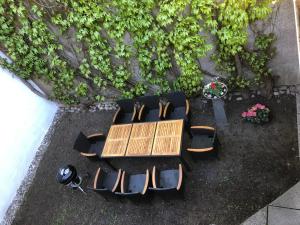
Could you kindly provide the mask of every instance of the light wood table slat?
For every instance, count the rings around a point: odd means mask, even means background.
[[[132,127],[132,124],[123,124],[121,125],[112,125],[109,131],[102,153],[101,157],[105,158],[106,157],[116,157],[125,156],[127,146],[131,131]]]
[[[180,156],[181,148],[181,143],[183,128],[183,124],[184,126],[183,120],[170,120],[166,121],[161,121],[157,123],[157,125],[152,151],[152,155],[155,156]]]
[[[133,125],[130,137],[127,148],[126,155],[127,156],[147,156],[151,155],[151,153],[153,142],[155,131],[156,126],[156,122],[149,122],[147,123],[141,123],[133,124]]]

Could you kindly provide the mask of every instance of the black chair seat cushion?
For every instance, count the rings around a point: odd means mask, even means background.
[[[159,115],[159,109],[148,109],[146,108],[143,116],[142,117],[142,121],[151,122],[155,121],[159,121],[160,120]]]
[[[73,149],[74,149],[80,152],[89,153],[91,144],[87,137],[81,132],[80,132],[74,144]]]
[[[97,181],[96,189],[102,189],[112,191],[116,182],[116,181],[118,177],[118,172],[111,172],[107,173],[103,171],[101,171],[101,174]]]
[[[184,93],[185,92],[177,91],[178,92],[174,92],[170,93],[166,96],[169,103],[170,101],[175,108],[181,107],[185,107],[186,105],[186,97]]]
[[[133,114],[132,112],[128,113],[122,112],[121,111],[117,118],[116,123],[121,123],[121,124],[125,123],[123,124],[127,123],[131,123],[133,121],[131,121]]]
[[[151,96],[146,96],[140,97],[136,100],[138,101],[143,105],[147,106],[150,109],[154,109],[159,108],[159,96],[155,95]]]
[[[157,188],[169,188],[167,189],[173,188],[177,188],[179,178],[179,174],[178,170],[163,170],[165,171],[161,171],[159,175],[159,184],[157,184]]]
[[[214,137],[213,135],[209,135],[205,134],[204,135],[198,134],[200,135],[194,135],[192,139],[191,148],[200,149],[213,147]]]
[[[138,174],[136,175],[130,175],[128,179],[128,184],[126,192],[138,193],[142,193],[145,185],[146,179],[146,175],[144,174]]]
[[[97,155],[101,155],[105,142],[103,141],[97,141],[99,142],[92,143],[90,149],[89,153],[96,153]]]
[[[133,113],[134,109],[135,102],[133,101],[135,100],[129,99],[125,99],[121,100],[118,100],[117,103],[124,113]]]
[[[167,116],[167,119],[184,119],[186,120],[187,118],[185,112],[186,114],[186,107],[176,107],[176,108],[172,106],[171,105],[172,109],[166,116]]]

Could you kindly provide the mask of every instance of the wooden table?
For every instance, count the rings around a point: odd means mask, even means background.
[[[151,155],[151,153],[156,126],[156,122],[151,122],[147,123],[139,123],[133,124],[131,133],[127,148],[126,155],[127,156],[147,156]]]
[[[168,120],[166,121],[161,121],[157,123],[157,125],[154,142],[152,150],[152,155],[159,156],[180,156],[183,127],[183,120]]]
[[[127,146],[131,131],[132,127],[132,124],[124,124],[122,125],[112,125],[110,129],[107,137],[105,143],[101,156],[102,157],[104,158],[109,157],[116,157],[125,156]]]
[[[168,120],[164,121],[140,123],[118,125],[112,125],[109,131],[104,148],[103,149],[101,157],[103,158],[126,157],[140,157],[163,156],[180,156],[181,151],[181,147],[183,128],[184,123],[183,120]]]

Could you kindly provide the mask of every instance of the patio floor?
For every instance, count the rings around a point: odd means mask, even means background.
[[[222,225],[232,225],[239,224],[255,212],[269,203],[296,183],[300,177],[300,167],[296,157],[298,148],[297,139],[296,105],[294,97],[282,97],[278,99],[267,100],[263,99],[252,99],[239,102],[225,102],[228,124],[217,132],[222,145],[219,154],[219,160],[208,156],[191,162],[192,170],[185,178],[185,191],[184,198],[166,199],[154,195],[136,202],[125,199],[110,198],[107,202],[101,195],[91,192],[86,195],[70,190],[63,186],[56,183],[55,177],[58,167],[69,163],[75,165],[79,172],[94,172],[99,165],[108,170],[109,168],[102,162],[91,161],[80,156],[72,147],[78,133],[81,130],[87,134],[100,131],[107,132],[114,112],[110,111],[90,113],[66,113],[58,124],[49,146],[40,164],[35,178],[13,223],[15,225],[35,225],[102,224],[145,224],[172,224],[207,225],[211,224]],[[173,159],[118,159],[111,161],[115,166],[120,167],[131,173],[140,172],[155,165],[160,168],[167,168],[176,167],[178,161]],[[264,103],[270,107],[273,113],[273,120],[264,126],[248,124],[241,121],[240,113],[252,104],[257,102]],[[198,99],[191,100],[192,124],[214,125],[213,113],[211,104],[204,104]],[[188,140],[185,145],[189,144]]]

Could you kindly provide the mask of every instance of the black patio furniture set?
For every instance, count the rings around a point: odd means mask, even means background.
[[[169,120],[183,120],[186,128],[192,137],[191,146],[184,150],[187,152],[194,153],[209,152],[215,150],[217,137],[215,128],[208,126],[194,126],[188,127],[185,125],[189,123],[190,105],[183,92],[175,92],[164,96],[167,102],[163,105],[159,96],[146,96],[137,98],[133,100],[129,99],[117,101],[119,107],[113,118],[113,126],[120,124],[125,126],[129,124],[144,123]],[[93,183],[89,189],[101,194],[106,195],[132,196],[143,195],[149,190],[155,192],[176,192],[181,190],[183,179],[183,173],[182,165],[180,163],[178,169],[174,169],[158,171],[155,165],[149,173],[148,168],[145,173],[139,174],[129,174],[119,168],[107,173],[101,167],[97,171]],[[101,157],[104,148],[108,140],[104,134],[100,133],[94,134],[87,136],[80,132],[74,144],[74,149],[80,152],[81,155],[90,158],[104,159],[106,157]],[[150,147],[154,146],[155,137],[153,137]],[[181,149],[181,139],[179,148]],[[154,136],[159,134],[156,132]],[[127,142],[126,146],[130,145]],[[184,162],[183,166],[186,167]]]

